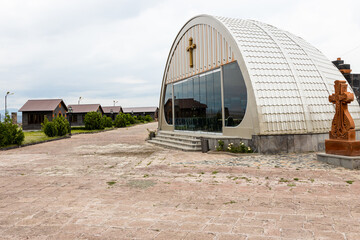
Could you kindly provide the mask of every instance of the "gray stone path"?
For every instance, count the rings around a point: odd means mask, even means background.
[[[258,155],[237,157],[221,154],[191,153],[157,147],[146,143],[147,129],[156,129],[156,123],[90,135],[77,135],[69,139],[0,152],[0,239],[249,239],[360,239],[360,171],[329,167],[314,161],[314,154],[297,154],[266,156]]]

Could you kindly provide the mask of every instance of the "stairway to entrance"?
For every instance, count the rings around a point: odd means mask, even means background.
[[[178,149],[185,151],[201,151],[201,142],[200,137],[189,134],[176,132],[168,131],[159,131],[155,138],[151,139],[153,140],[148,140],[148,142],[158,145],[162,146],[167,147]]]

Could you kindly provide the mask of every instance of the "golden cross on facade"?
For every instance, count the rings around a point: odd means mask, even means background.
[[[346,92],[347,88],[346,81],[342,80],[336,80],[335,83],[335,93],[329,96],[329,101],[336,105],[334,120],[333,118],[330,134],[330,139],[338,139],[351,140],[355,140],[355,125],[353,120],[348,110],[348,104],[354,100],[354,94],[352,93]]]
[[[193,44],[193,38],[190,37],[189,40],[189,46],[185,49],[189,52],[190,56],[190,67],[193,68],[193,51],[196,47],[196,44]]]

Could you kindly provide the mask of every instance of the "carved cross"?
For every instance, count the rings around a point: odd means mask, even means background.
[[[193,51],[196,47],[196,44],[193,44],[193,39],[191,36],[189,39],[189,45],[186,49],[190,54],[190,68],[193,68]]]
[[[342,80],[335,80],[335,93],[329,96],[329,101],[335,104],[336,110],[334,118],[332,122],[332,125],[330,133],[330,139],[353,140],[355,140],[355,125],[353,120],[348,110],[348,104],[354,100],[354,94],[352,93],[346,92],[347,88],[346,81]]]

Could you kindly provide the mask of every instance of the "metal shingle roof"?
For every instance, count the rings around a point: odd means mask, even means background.
[[[261,129],[262,134],[325,132],[329,130],[334,114],[334,107],[328,100],[328,96],[333,93],[334,80],[344,80],[343,76],[321,52],[301,38],[267,24],[255,21],[220,17],[216,17],[229,31],[234,38],[241,52],[248,70],[256,99]],[[357,126],[360,126],[360,110],[357,102],[353,101],[348,107]],[[352,92],[350,86],[348,91]]]

